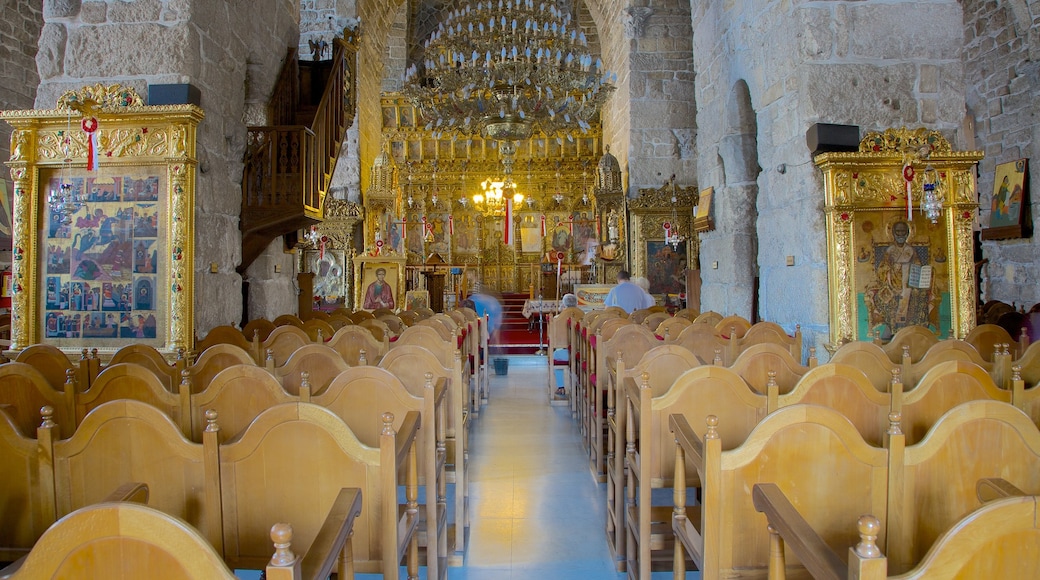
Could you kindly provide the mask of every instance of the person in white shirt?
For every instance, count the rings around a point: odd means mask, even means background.
[[[617,306],[623,309],[628,313],[644,308],[649,308],[655,304],[654,298],[639,286],[630,280],[630,275],[628,271],[623,270],[618,272],[617,278],[618,283],[608,294],[605,300],[605,306]]]

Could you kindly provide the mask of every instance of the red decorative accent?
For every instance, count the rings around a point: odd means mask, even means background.
[[[965,211],[962,215],[963,219],[967,220],[970,219],[971,219],[971,214],[969,211]]]
[[[97,138],[98,120],[93,117],[81,119],[81,127],[83,131],[87,133],[87,139],[88,149],[86,170],[93,171],[97,166]],[[107,154],[111,157],[111,151]]]
[[[906,181],[913,181],[915,174],[913,167],[910,165],[906,165],[903,169],[903,176]]]
[[[854,172],[852,175],[853,180],[854,179],[858,179],[858,172]]]
[[[840,219],[843,221],[849,221],[851,216],[848,212],[842,212],[844,213],[840,214]]]
[[[143,127],[142,130],[142,134],[146,134],[148,133],[148,129],[147,127]]]

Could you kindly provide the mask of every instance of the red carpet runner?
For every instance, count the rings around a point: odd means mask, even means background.
[[[518,294],[503,294],[503,319],[502,324],[497,333],[490,339],[490,351],[492,355],[531,355],[544,348],[547,341],[545,334],[548,328],[544,328],[540,339],[537,314],[532,315],[531,319],[524,318],[522,314],[523,306],[529,295],[517,293]]]

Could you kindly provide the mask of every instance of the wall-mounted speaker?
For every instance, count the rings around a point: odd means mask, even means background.
[[[815,123],[807,130],[806,137],[807,146],[813,156],[826,152],[854,152],[858,150],[860,140],[859,127],[857,126],[820,123]]]

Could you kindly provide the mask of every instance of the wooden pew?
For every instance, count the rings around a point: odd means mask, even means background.
[[[609,339],[601,335],[597,337],[597,357],[595,379],[597,393],[592,402],[596,406],[590,411],[591,424],[587,427],[592,436],[589,447],[590,453],[590,466],[599,481],[603,481],[606,476],[607,458],[613,455],[615,448],[615,440],[618,435],[618,425],[616,421],[618,362],[626,359],[636,364],[645,353],[663,343],[643,325],[629,324],[619,328]],[[625,429],[623,423],[619,429]]]
[[[756,484],[754,489],[756,509],[766,514],[774,531],[770,578],[782,578],[778,571],[784,569],[784,554],[785,548],[802,561],[811,575],[816,578],[855,578],[863,580],[946,578],[1032,578],[1040,565],[1040,527],[1040,496],[1015,496],[992,502],[966,515],[939,538],[922,562],[907,573],[896,576],[888,576],[888,561],[876,544],[876,536],[881,523],[871,515],[861,516],[856,524],[861,540],[846,551],[848,562],[847,568],[841,557],[842,552],[830,548],[772,484]]]
[[[347,425],[329,409],[309,403],[287,403],[265,410],[243,432],[220,447],[220,489],[224,515],[225,560],[234,567],[257,569],[269,559],[268,534],[272,522],[293,522],[295,544],[310,545],[321,529],[323,520],[343,488],[361,488],[365,507],[355,521],[353,537],[354,568],[360,573],[382,573],[385,579],[396,580],[399,576],[399,563],[406,559],[409,576],[418,574],[417,526],[419,521],[417,495],[415,438],[421,424],[418,412],[397,420],[402,426],[395,434],[393,414],[385,413],[381,419],[375,448],[363,444]],[[397,501],[397,483],[400,475],[406,483],[406,506],[401,510]]]
[[[723,320],[723,316],[719,313],[712,311],[708,311],[696,315],[693,319],[693,323],[705,323],[710,325],[714,328],[717,324]]]
[[[769,537],[764,516],[756,514],[751,491],[756,483],[775,483],[812,526],[827,530],[823,541],[839,550],[853,544],[859,536],[839,523],[869,512],[886,517],[889,471],[889,451],[866,444],[849,421],[833,410],[813,405],[797,405],[780,409],[764,418],[738,447],[724,451],[719,429],[722,422],[709,418],[703,438],[696,434],[684,416],[675,413],[668,419],[675,438],[676,463],[696,468],[702,487],[702,503],[700,513],[686,511],[686,482],[678,476],[686,470],[676,470],[672,527],[676,536],[675,549],[676,578],[683,578],[685,557],[691,554],[705,578],[725,578],[741,576],[764,576],[771,562]]]
[[[256,351],[253,336],[245,335],[243,331],[233,326],[227,325],[216,327],[210,330],[203,339],[195,339],[194,348],[195,352],[203,352],[214,346],[227,344],[235,346],[251,354],[252,355],[254,364],[262,363]],[[256,337],[256,343],[258,343],[263,339]]]
[[[45,531],[56,519],[53,490],[53,477],[47,475],[47,469],[41,470],[42,455],[47,442],[57,428],[53,420],[53,408],[44,407],[42,423],[46,428],[42,434],[33,433],[32,437],[26,436],[10,416],[0,408],[0,474],[0,502],[4,507],[0,514],[0,561],[13,561],[25,555]]]
[[[375,339],[369,330],[360,326],[353,325],[341,327],[325,345],[337,351],[343,359],[351,366],[376,365],[389,348],[389,340],[385,337],[380,341]]]
[[[75,401],[76,424],[81,425],[90,411],[108,402],[123,399],[131,399],[143,402],[157,409],[181,428],[182,436],[189,437],[191,433],[191,418],[188,409],[190,393],[179,384],[177,392],[170,392],[151,369],[132,363],[118,363],[108,367],[97,376],[89,390],[76,396]]]
[[[284,365],[287,360],[296,350],[313,342],[306,332],[300,328],[292,325],[277,326],[264,341],[257,346],[259,352],[263,354],[263,360],[258,364],[278,366]]]
[[[750,326],[742,336],[731,337],[730,344],[731,351],[729,359],[733,362],[741,352],[755,345],[771,343],[785,347],[797,363],[801,365],[802,357],[802,337],[800,325],[796,325],[794,336],[788,336],[781,326],[771,322],[760,322]]]
[[[214,377],[223,370],[231,366],[240,364],[256,366],[257,362],[254,356],[249,352],[237,346],[230,344],[216,344],[201,352],[196,358],[194,363],[186,365],[181,371],[181,382],[186,378],[190,381],[192,394],[196,394],[207,388]]]
[[[281,366],[274,366],[272,359],[268,358],[268,363],[265,367],[268,372],[277,379],[285,391],[292,395],[299,396],[303,372],[307,372],[312,395],[322,392],[339,374],[350,367],[338,352],[322,344],[307,344],[293,351]]]
[[[251,320],[242,328],[242,333],[246,338],[259,344],[261,344],[267,340],[277,326],[271,321],[262,318]]]
[[[987,362],[993,362],[993,353],[997,345],[1010,344],[1013,352],[1018,356],[1024,355],[1025,347],[1020,345],[1005,329],[995,324],[980,324],[974,328],[964,337],[964,341],[974,346]]]
[[[693,323],[690,319],[676,315],[663,320],[654,330],[655,335],[667,341],[669,337],[676,336],[682,332],[686,327]]]
[[[848,555],[849,577],[887,577],[887,573],[905,574],[899,578],[947,577],[954,570],[961,570],[989,540],[993,532],[976,528],[983,538],[964,537],[951,542],[951,538],[964,533],[987,508],[1007,500],[1002,499],[983,505],[994,498],[1040,493],[1040,433],[1022,412],[1002,402],[981,400],[964,403],[944,414],[920,443],[905,447],[898,422],[893,423],[889,462],[887,521],[858,521],[863,540]],[[802,509],[788,505],[785,493],[756,484],[755,507],[769,514],[769,523],[783,537],[774,554],[770,577],[780,577],[772,572],[783,569],[783,543],[787,544],[815,577],[844,577],[842,552],[853,543],[844,546],[821,541],[838,525],[832,521],[807,523]],[[1024,544],[1009,543],[1026,549],[1020,552],[1002,551],[1013,558],[979,559],[988,562],[985,566],[998,565],[997,571],[1018,570],[1013,576],[991,576],[979,561],[969,565],[970,577],[1023,577],[1022,569],[1035,574],[1040,535],[1030,531]],[[1024,558],[1031,564],[1031,568],[1001,567]],[[1029,508],[1029,526],[1035,526],[1036,506]],[[849,502],[849,493],[833,492],[835,496]],[[855,513],[844,513],[847,522],[855,521]],[[1017,528],[1012,519],[1006,525]]]
[[[568,367],[571,356],[570,345],[568,341],[568,334],[570,326],[584,314],[578,307],[569,307],[561,311],[556,315],[549,318],[546,334],[548,345],[549,360],[547,377],[548,399],[551,403],[557,400],[556,394],[557,388],[555,372],[558,367]],[[570,395],[573,391],[573,386],[571,382],[571,373],[564,369],[563,375],[564,379],[562,385],[565,397]],[[568,351],[568,361],[556,361],[552,356],[559,349],[564,349]]]
[[[672,507],[653,505],[652,489],[670,486],[675,478],[682,478],[690,488],[700,487],[696,469],[682,468],[683,475],[676,473],[674,446],[675,437],[669,431],[668,416],[677,413],[698,424],[703,424],[707,417],[722,415],[727,445],[737,446],[767,414],[767,397],[755,393],[738,375],[723,367],[706,365],[693,368],[683,373],[661,395],[653,396],[648,374],[641,377],[637,395],[639,399],[638,413],[629,413],[629,442],[626,446],[626,461],[628,465],[627,506],[624,522],[626,529],[626,543],[630,576],[648,579],[656,558],[659,564],[671,563],[673,555],[665,546],[669,546],[673,540],[670,524]]]
[[[893,363],[902,364],[904,356],[904,347],[909,347],[911,362],[918,362],[929,349],[938,342],[938,337],[926,327],[914,325],[905,327],[897,331],[888,343],[880,345]]]
[[[1002,372],[1000,365],[989,362],[980,354],[976,347],[965,341],[955,340],[945,340],[934,345],[916,362],[911,362],[910,358],[905,351],[902,366],[902,380],[907,391],[914,387],[929,370],[942,363],[949,361],[964,361],[979,366],[989,373],[996,384],[1002,387],[1006,384],[1006,378],[1001,376]]]
[[[330,339],[334,335],[335,330],[331,324],[325,320],[313,318],[304,322],[301,327],[312,341],[321,345],[326,340]]]
[[[752,326],[749,321],[737,315],[730,315],[718,320],[714,325],[715,330],[727,339],[741,338]]]
[[[0,404],[23,436],[33,436],[39,426],[41,409],[45,406],[50,406],[53,411],[51,418],[59,427],[60,436],[67,436],[74,431],[76,423],[75,407],[76,383],[73,369],[67,369],[67,380],[62,390],[55,390],[44,376],[34,367],[22,362],[10,362],[0,365]]]
[[[879,392],[857,368],[837,363],[828,363],[815,368],[806,373],[789,393],[777,396],[769,395],[769,411],[797,404],[811,404],[826,407],[837,411],[854,425],[862,438],[871,445],[881,447],[885,442],[885,436],[889,423],[889,414],[893,409],[893,394]]]
[[[399,345],[390,349],[380,362],[379,367],[388,371],[400,380],[412,395],[423,397],[428,373],[436,384],[443,382],[448,386],[446,406],[448,414],[445,431],[446,445],[446,481],[454,484],[455,501],[454,526],[449,522],[448,537],[448,565],[453,566],[462,565],[465,552],[465,530],[468,526],[467,506],[468,490],[468,480],[466,473],[468,462],[468,433],[466,403],[463,392],[461,352],[455,350],[452,367],[445,367],[435,355],[426,349],[416,345]]]
[[[733,364],[731,343],[730,339],[724,338],[710,325],[695,323],[684,329],[677,337],[665,342],[680,346],[693,353],[707,363],[728,366]]]
[[[183,521],[150,507],[134,503],[115,503],[105,502],[82,508],[64,518],[46,532],[24,561],[0,571],[0,578],[15,580],[31,579],[98,578],[117,580],[130,580],[138,578],[192,580],[235,580],[236,576],[221,558],[221,554],[194,529]]]
[[[426,488],[425,522],[424,526],[427,562],[431,577],[437,578],[447,570],[447,506],[445,469],[446,451],[445,447],[446,399],[447,386],[443,382],[435,387],[431,374],[426,374],[422,396],[415,396],[389,371],[376,367],[352,367],[341,373],[323,393],[311,397],[314,403],[331,411],[346,422],[362,443],[372,446],[378,439],[383,426],[380,422],[372,420],[382,412],[388,412],[402,418],[411,413],[419,414],[423,421],[415,439],[417,458],[417,482]]]
[[[76,380],[77,390],[81,392],[89,389],[91,378],[97,374],[90,371],[91,361],[88,357],[87,348],[82,349],[80,358],[78,363],[74,363],[60,350],[54,346],[40,344],[30,346],[22,350],[15,356],[14,361],[26,364],[33,367],[43,375],[54,390],[59,391],[63,390],[67,377],[67,372],[71,370]]]
[[[902,362],[893,362],[886,352],[879,346],[871,342],[860,341],[843,344],[834,354],[828,362],[849,365],[857,368],[864,373],[877,390],[881,392],[888,392],[892,381],[893,371],[901,373],[903,368]]]
[[[908,445],[920,441],[944,413],[964,402],[982,399],[988,399],[1011,403],[1011,391],[999,389],[994,383],[986,371],[974,364],[962,361],[949,361],[934,366],[924,375],[913,389],[905,392],[901,384],[892,384],[892,412],[900,413],[902,418],[902,427]]]
[[[739,375],[752,388],[762,395],[766,393],[767,383],[771,380],[777,384],[780,393],[788,393],[800,379],[817,364],[814,349],[810,349],[809,366],[803,366],[791,353],[789,347],[774,343],[767,342],[751,346],[743,350],[734,360],[729,368]]]
[[[284,390],[279,382],[265,369],[251,365],[236,365],[227,368],[216,375],[205,390],[190,396],[191,436],[192,441],[202,441],[209,423],[207,416],[212,411],[219,415],[221,428],[217,438],[222,442],[244,430],[262,411],[278,404],[310,400],[309,385],[306,389],[302,388],[298,398]]]
[[[202,443],[194,443],[186,439],[179,426],[160,410],[145,402],[123,399],[106,403],[92,410],[68,439],[57,441],[43,435],[47,427],[41,427],[39,437],[44,459],[42,469],[52,470],[57,513],[59,517],[103,499],[113,489],[130,482],[139,482],[148,485],[151,505],[164,512],[182,519],[198,529],[219,552],[223,550],[220,537],[221,523],[217,462],[218,457],[216,432],[206,431]]]

